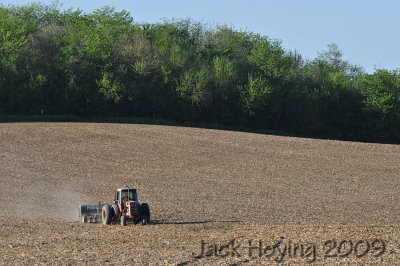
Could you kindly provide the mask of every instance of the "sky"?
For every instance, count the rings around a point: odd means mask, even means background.
[[[308,59],[313,59],[321,52],[327,50],[327,45],[333,42],[337,44],[343,55],[345,60],[363,67],[367,73],[372,73],[377,69],[384,69],[394,70],[400,67],[400,0],[337,0],[333,1],[323,0],[196,0],[95,0],[60,0],[63,9],[80,9],[87,13],[106,5],[115,7],[117,11],[126,10],[130,12],[135,22],[146,22],[150,23],[159,22],[163,19],[190,19],[205,23],[212,27],[219,25],[228,25],[237,30],[246,30],[276,39],[281,40],[284,48],[292,51],[296,50]],[[24,5],[35,1],[17,0],[0,0],[4,4]],[[54,0],[42,0],[38,2],[50,5]]]

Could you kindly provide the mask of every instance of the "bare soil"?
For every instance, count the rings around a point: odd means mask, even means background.
[[[311,262],[319,264],[400,264],[400,146],[297,138],[203,129],[141,125],[70,123],[10,123],[0,125],[0,264],[180,264],[249,264],[288,263],[305,264]],[[153,223],[147,226],[128,224],[127,228],[118,225],[82,224],[78,222],[78,205],[111,202],[114,189],[128,186],[138,188],[140,202],[149,202]],[[205,256],[200,256],[202,246],[206,249]],[[252,249],[248,247],[262,246],[261,254],[257,248]],[[292,252],[298,246],[297,253]]]

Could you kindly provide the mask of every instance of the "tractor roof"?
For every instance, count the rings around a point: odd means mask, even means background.
[[[138,190],[135,188],[121,188],[117,189],[117,191],[128,190],[128,189],[131,190]]]

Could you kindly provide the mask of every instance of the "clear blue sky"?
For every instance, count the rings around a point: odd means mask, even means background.
[[[400,68],[400,0],[337,0],[333,1],[317,0],[204,0],[112,0],[108,1],[100,0],[93,1],[87,0],[59,0],[63,8],[79,8],[86,12],[90,12],[105,5],[113,6],[118,10],[124,9],[130,11],[136,22],[157,22],[164,18],[169,19],[174,18],[191,19],[212,25],[227,24],[237,29],[244,29],[274,38],[282,40],[283,47],[289,50],[296,50],[308,58],[314,58],[318,51],[326,50],[326,45],[332,42],[337,43],[344,54],[344,58],[352,63],[361,65],[367,72],[372,73],[377,68],[395,69]],[[0,0],[0,3],[22,5],[33,1],[23,0]],[[50,4],[53,0],[42,0],[41,3]]]

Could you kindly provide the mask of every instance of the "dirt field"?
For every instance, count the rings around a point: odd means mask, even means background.
[[[141,125],[65,123],[12,123],[0,125],[0,264],[120,264],[179,264],[203,264],[310,263],[400,264],[400,146],[306,139],[202,129]],[[150,203],[153,223],[149,226],[84,224],[78,222],[77,205],[111,201],[114,189],[127,186],[138,187],[140,200]]]

